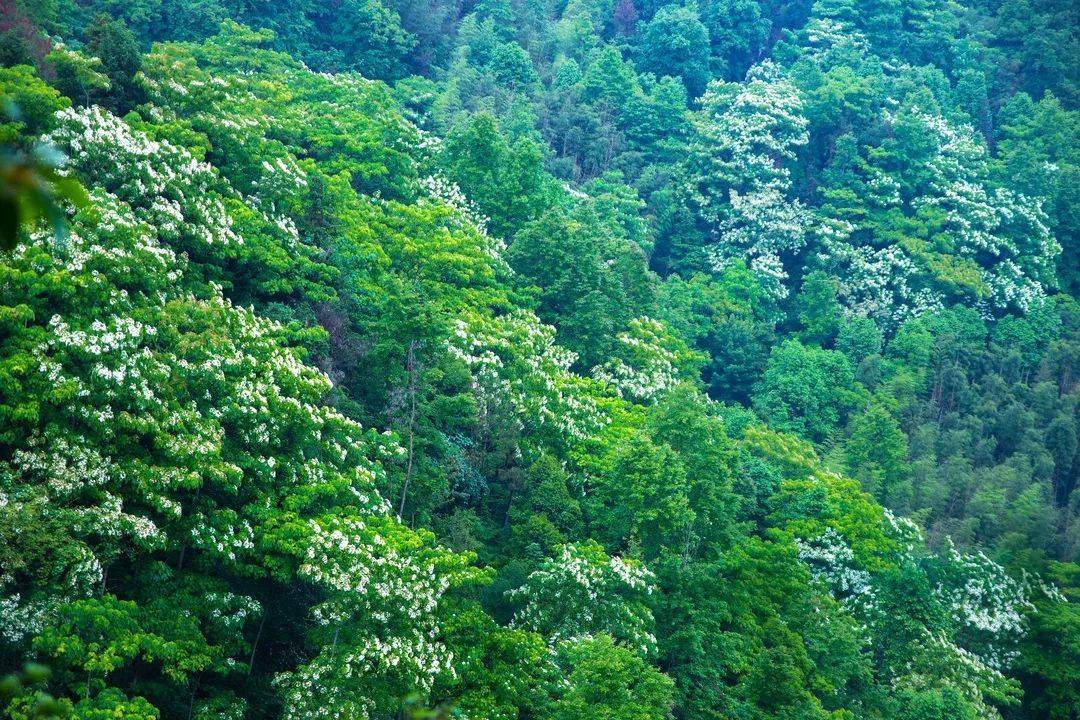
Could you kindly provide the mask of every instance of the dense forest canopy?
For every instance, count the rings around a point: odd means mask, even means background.
[[[368,0],[0,0],[0,717],[16,720],[403,720],[1080,720],[1080,5],[1069,0]]]

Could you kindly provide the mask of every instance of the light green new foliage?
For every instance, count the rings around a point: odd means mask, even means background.
[[[464,559],[434,548],[430,534],[411,531],[393,520],[381,496],[382,461],[404,452],[321,403],[332,386],[324,374],[307,365],[280,325],[231,304],[214,284],[203,281],[170,245],[213,248],[243,243],[223,203],[205,195],[202,183],[220,183],[215,173],[178,149],[152,141],[101,110],[64,113],[53,139],[65,143],[83,168],[108,148],[121,148],[140,158],[91,173],[116,191],[138,184],[137,207],[103,188],[93,188],[93,205],[78,214],[63,245],[39,234],[2,267],[11,309],[4,339],[6,445],[17,449],[0,467],[6,525],[31,515],[63,533],[58,540],[71,549],[17,576],[5,575],[5,640],[44,632],[36,646],[61,669],[94,679],[77,693],[91,697],[137,656],[182,688],[193,670],[225,678],[243,670],[255,648],[242,643],[215,644],[211,618],[227,611],[235,592],[246,608],[232,632],[247,631],[258,616],[272,612],[272,596],[245,598],[241,577],[309,586],[312,659],[281,679],[288,712],[300,717],[339,716],[339,708],[372,711],[449,671],[450,655],[438,639],[436,614],[440,596],[465,578]],[[139,640],[112,639],[120,653],[82,655],[73,648],[90,641],[80,615],[109,611],[112,595],[100,595],[113,566],[156,566],[155,594],[212,570],[225,591],[206,595],[207,615],[153,632],[153,617],[128,601],[115,605]],[[309,684],[327,672],[341,673],[332,697]],[[38,583],[49,576],[71,578],[60,586]],[[125,584],[138,600],[152,588]],[[109,620],[110,637],[125,626]],[[53,624],[72,612],[70,623]]]

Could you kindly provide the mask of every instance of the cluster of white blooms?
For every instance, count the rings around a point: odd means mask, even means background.
[[[418,181],[424,199],[445,205],[453,210],[456,217],[486,238],[488,220],[475,205],[461,190],[459,186],[440,173],[421,176]],[[505,249],[504,243],[499,249]]]
[[[225,206],[222,183],[212,166],[193,157],[191,153],[168,142],[153,140],[102,108],[101,107],[69,108],[57,113],[57,128],[45,139],[69,154],[71,169],[84,177],[92,177],[99,186],[130,206],[135,217],[153,226],[162,239],[195,247],[240,244],[243,240],[234,232],[232,219]]]
[[[179,279],[183,262],[171,249],[158,243],[149,227],[134,218],[129,208],[114,195],[98,188],[89,191],[89,198],[96,214],[96,222],[90,232],[82,233],[80,226],[71,226],[62,247],[58,247],[52,259],[61,261],[65,270],[89,276],[94,282],[101,282],[117,268],[138,269],[142,278],[164,277],[171,283]],[[15,253],[22,259],[31,248],[43,246],[51,240],[51,234],[46,229],[33,234],[31,244],[20,246]],[[127,299],[128,287],[121,287],[113,300],[119,302]]]
[[[418,536],[389,517],[389,507],[375,490],[380,469],[375,460],[403,451],[393,443],[366,437],[359,425],[323,404],[331,381],[283,343],[281,326],[227,300],[217,286],[186,280],[187,259],[166,246],[176,244],[176,234],[199,226],[217,241],[230,241],[227,219],[207,225],[207,197],[220,192],[225,204],[238,201],[212,170],[183,151],[152,140],[98,109],[65,112],[53,140],[67,145],[81,171],[107,187],[91,190],[93,207],[75,219],[68,242],[59,244],[39,235],[12,257],[27,285],[11,288],[14,305],[56,290],[39,279],[64,272],[75,297],[51,297],[55,313],[18,329],[22,336],[4,350],[21,352],[27,389],[49,406],[48,419],[0,469],[0,488],[8,510],[37,502],[45,513],[54,514],[86,550],[67,571],[74,580],[64,594],[39,597],[5,583],[0,589],[1,632],[20,639],[39,630],[58,603],[88,594],[114,553],[188,547],[208,563],[257,564],[270,546],[299,560],[299,576],[322,588],[328,600],[314,609],[319,623],[365,622],[369,636],[349,643],[334,661],[331,647],[289,679],[292,717],[317,717],[297,700],[308,678],[345,663],[357,677],[385,678],[382,668],[394,667],[403,688],[428,687],[441,672],[452,672],[452,658],[439,641],[434,609],[451,582]],[[371,519],[309,520],[310,535],[282,541],[270,507],[286,507],[297,514],[339,505]],[[235,633],[261,610],[254,601],[228,592],[210,596],[211,622]],[[180,217],[161,218],[164,208],[180,208]]]
[[[44,499],[43,513],[63,518],[83,535],[115,539],[151,548],[160,546],[164,537],[154,521],[141,511],[131,513],[124,510],[125,499],[112,490],[126,478],[125,465],[101,454],[90,441],[79,435],[50,428],[43,433],[30,436],[25,447],[15,452],[11,460],[0,465],[0,483],[33,493],[32,497],[18,498],[22,502]],[[89,498],[94,504],[86,505]]]
[[[60,605],[68,601],[85,597],[102,583],[103,567],[89,545],[74,542],[52,549],[58,563],[52,569],[52,581],[47,589],[20,588],[19,578],[14,576],[10,568],[0,568],[0,643],[21,644],[41,631]],[[0,492],[0,507],[11,517],[23,515],[33,518],[59,516],[76,526],[80,518],[73,515],[63,516],[63,511],[52,503],[47,494],[32,485],[36,478],[32,475],[23,478],[6,476],[11,468],[0,468],[0,487],[8,486],[17,489],[12,480],[31,481],[30,494],[14,492],[10,495]],[[90,458],[84,447],[73,452],[74,458],[52,458],[49,453],[40,452],[42,443],[35,441],[35,451],[22,453],[21,460],[29,465],[33,472],[42,472],[55,465],[66,466],[68,462],[84,462],[93,468],[99,458]],[[65,489],[77,483],[77,479],[70,479],[64,483]],[[63,454],[66,448],[58,447],[58,453]]]
[[[42,248],[56,254],[51,260],[78,276],[85,286],[108,296],[108,301],[92,309],[75,306],[69,316],[54,315],[47,323],[48,331],[30,351],[37,370],[32,382],[41,388],[41,396],[58,405],[53,425],[31,434],[24,445],[0,470],[18,488],[17,478],[35,478],[34,490],[45,495],[48,513],[60,516],[83,533],[141,547],[158,547],[164,539],[153,513],[178,518],[181,509],[167,494],[186,482],[187,470],[173,466],[154,467],[148,458],[117,457],[108,453],[108,440],[119,433],[134,432],[152,434],[169,421],[169,410],[158,392],[163,381],[173,375],[172,370],[150,347],[156,343],[157,328],[130,315],[134,291],[156,272],[168,288],[171,253],[159,251],[140,223],[107,215],[125,206],[121,204],[101,213],[107,219],[93,232],[78,226],[62,248],[40,238],[27,246],[15,261],[40,265]],[[152,292],[153,302],[165,302],[168,290]],[[83,428],[93,428],[93,437]]]
[[[194,706],[192,716],[192,720],[244,720],[248,712],[247,703],[242,699],[227,695],[218,695]]]
[[[592,543],[564,545],[556,558],[550,558],[528,576],[524,585],[507,592],[508,597],[523,603],[513,617],[511,625],[536,631],[546,636],[552,644],[584,635],[604,632],[642,655],[648,655],[656,649],[656,639],[652,632],[654,621],[651,611],[641,599],[655,590],[655,575],[640,562],[607,556],[599,545]]]
[[[954,622],[978,643],[980,660],[995,668],[1006,667],[1016,656],[1015,642],[1026,633],[1026,617],[1035,607],[1029,598],[1032,590],[1027,577],[1012,578],[1001,565],[988,558],[980,551],[974,554],[960,553],[949,539],[945,556],[948,577],[936,583],[935,593],[949,610]]]
[[[717,81],[712,82],[701,101],[701,111],[693,118],[704,152],[695,158],[704,167],[713,167],[716,177],[726,179],[728,187],[743,189],[767,187],[774,181],[788,182],[790,173],[779,161],[795,159],[796,148],[808,143],[808,122],[802,114],[802,104],[795,86],[784,78],[779,68],[768,60],[750,69],[745,82],[734,86]],[[730,200],[725,193],[719,196],[710,195],[706,184],[699,196],[704,217],[716,221],[721,219],[722,206]]]
[[[251,618],[261,616],[264,611],[262,605],[254,598],[225,591],[206,593],[202,598],[202,603],[212,621],[219,629],[229,633],[238,633]]]
[[[1002,720],[998,709],[986,701],[987,692],[1008,685],[1008,681],[1001,672],[990,666],[978,656],[949,640],[944,632],[924,630],[921,652],[908,664],[907,671],[892,677],[893,688],[917,691],[937,689],[944,685],[951,687],[963,694],[975,710],[980,720]]]
[[[254,531],[249,522],[241,518],[234,510],[224,509],[210,513],[198,513],[198,520],[191,529],[190,542],[192,547],[213,553],[231,561],[237,560],[239,555],[255,548]]]
[[[39,488],[45,488],[50,502],[61,504],[72,498],[76,498],[86,490],[103,487],[113,479],[114,468],[91,444],[81,437],[59,435],[47,432],[31,436],[24,447],[14,452],[11,462],[12,479],[18,475],[35,481]]]
[[[307,186],[306,175],[292,155],[278,148],[276,156],[262,161],[262,176],[251,183],[256,195],[243,197],[226,183],[212,166],[195,158],[190,152],[167,141],[154,140],[100,107],[79,109],[67,109],[58,113],[58,126],[47,139],[70,154],[72,170],[99,183],[95,191],[129,205],[132,218],[150,225],[162,243],[174,245],[181,249],[211,250],[229,255],[237,253],[245,242],[233,214],[243,205],[251,206],[260,222],[259,232],[276,234],[287,248],[299,243],[299,234],[293,221],[277,212],[278,201]]]
[[[49,322],[50,336],[38,352],[42,370],[47,373],[52,381],[69,383],[79,397],[93,397],[96,401],[78,407],[85,420],[106,424],[119,411],[139,412],[158,405],[159,401],[153,386],[168,370],[147,348],[157,332],[155,328],[123,315],[94,319],[85,329],[76,329],[57,314]],[[68,373],[66,367],[87,367],[86,373]]]
[[[958,552],[950,542],[943,556],[925,556],[919,549],[923,543],[920,529],[912,521],[885,513],[886,531],[899,545],[895,560],[902,564],[916,563],[925,568],[933,582],[933,597],[949,615],[953,633],[930,627],[921,628],[925,640],[920,652],[902,668],[894,668],[893,684],[898,687],[921,689],[950,685],[965,694],[989,720],[999,717],[983,699],[989,689],[1007,682],[1001,671],[1015,656],[1017,641],[1024,636],[1026,614],[1032,610],[1030,578],[1011,578],[1002,567],[981,554],[971,555]],[[812,540],[797,539],[800,560],[806,563],[814,578],[824,583],[832,595],[860,621],[871,639],[890,637],[883,630],[891,621],[881,603],[875,576],[860,565],[848,542],[834,528],[829,528]]]
[[[582,380],[569,370],[576,358],[573,353],[555,344],[555,329],[541,322],[533,313],[519,310],[501,317],[474,316],[470,321],[459,319],[449,340],[449,352],[467,364],[473,375],[473,386],[484,415],[487,409],[508,401],[522,422],[553,426],[567,437],[577,439],[592,437],[605,424],[605,418],[587,393],[579,392]]]
[[[429,690],[440,674],[454,675],[453,655],[441,641],[435,613],[441,598],[455,581],[438,567],[439,550],[423,555],[411,542],[407,553],[398,549],[402,532],[409,533],[384,516],[364,519],[332,516],[310,521],[299,575],[333,591],[327,600],[313,608],[314,622],[334,632],[334,639],[317,658],[295,672],[281,676],[278,681],[285,693],[286,718],[339,718],[342,706],[350,706],[365,718],[373,707],[363,692],[341,692],[343,687],[391,682],[411,690]]]
[[[924,206],[940,209],[947,218],[945,227],[959,256],[978,260],[984,282],[991,287],[990,302],[1000,308],[1012,306],[1025,310],[1044,295],[1043,285],[1054,282],[1055,260],[1061,249],[1051,232],[1040,201],[1002,188],[991,190],[987,185],[988,151],[971,126],[954,126],[939,115],[917,112],[916,115],[937,147],[930,163],[930,191],[913,202],[915,209]]]
[[[736,258],[745,259],[772,292],[782,295],[785,277],[780,255],[804,247],[810,215],[801,203],[788,197],[791,175],[783,163],[794,159],[797,148],[808,143],[808,125],[797,90],[772,63],[767,61],[752,68],[743,84],[733,85],[714,81],[704,95],[693,122],[698,134],[691,157],[689,195],[703,218],[714,226],[717,243],[710,250],[711,263],[720,270]]]
[[[410,598],[410,605],[400,608],[409,616],[418,617],[433,610],[440,594],[447,589],[446,578],[436,580],[433,564],[418,565],[415,558],[402,555],[383,538],[376,529],[362,519],[350,517],[335,518],[308,521],[310,534],[299,571],[302,575],[340,591],[363,596],[373,593],[379,597]]]
[[[859,566],[852,550],[843,537],[834,529],[829,527],[819,536],[810,541],[796,539],[800,560],[808,566],[814,578],[824,583],[836,597],[850,607],[871,601],[874,593],[870,574]]]
[[[55,597],[44,598],[35,600],[25,599],[17,592],[11,592],[7,584],[0,577],[0,636],[0,640],[13,645],[22,644],[26,638],[32,637],[41,631],[47,620],[64,599]]]
[[[921,250],[895,243],[882,245],[880,237],[864,244],[866,220],[852,221],[829,217],[827,210],[815,231],[821,242],[821,260],[839,280],[839,299],[854,313],[872,317],[888,327],[940,308],[946,300],[942,288],[962,277],[973,296],[973,302],[991,312],[1012,308],[1026,311],[1045,297],[1045,289],[1055,283],[1054,267],[1061,248],[1053,236],[1039,199],[1026,197],[1007,189],[991,187],[988,149],[971,126],[953,124],[939,115],[912,109],[901,114],[886,110],[882,120],[887,126],[902,122],[917,125],[932,148],[924,179],[909,200],[910,211],[934,222],[934,234]],[[871,208],[903,210],[899,182],[872,162],[864,162],[857,169],[863,189],[860,199]]]
[[[936,311],[944,306],[944,297],[930,288],[913,288],[910,280],[918,274],[916,265],[902,248],[895,246],[880,248],[847,244],[846,238],[824,241],[826,261],[838,276],[838,296],[850,313],[875,319],[883,326],[894,327],[906,320]]]
[[[435,133],[426,131],[421,128],[416,128],[417,136],[416,148],[429,157],[435,157],[443,148],[444,144],[442,138]]]
[[[617,334],[617,346],[610,360],[593,369],[593,376],[615,388],[619,396],[641,401],[651,401],[687,377],[680,364],[685,358],[679,356],[689,352],[686,347],[672,347],[676,343],[681,344],[667,329],[662,322],[646,317],[632,319],[626,330]]]
[[[332,147],[334,158],[331,165],[352,154],[365,164],[371,160],[363,155],[377,147],[378,153],[396,153],[413,170],[437,152],[437,138],[396,114],[382,84],[352,73],[316,73],[297,62],[280,57],[221,72],[213,67],[216,61],[195,49],[163,44],[145,56],[140,77],[160,121],[182,120],[208,136],[213,146],[244,154],[244,167],[258,166],[266,155],[272,167],[280,160],[292,167],[294,156],[323,156]],[[268,173],[261,178],[230,178],[239,191],[250,194],[258,184],[260,197],[271,186],[289,195],[301,185],[290,186],[287,180],[299,180],[302,176],[290,171],[280,183]]]
[[[802,45],[807,48],[807,55],[821,65],[827,63],[830,56],[835,54],[855,52],[862,53],[868,48],[868,43],[864,34],[857,29],[852,22],[832,17],[813,16],[807,21],[802,30],[803,40]],[[820,8],[820,4],[816,4],[813,11],[816,16]]]
[[[271,198],[290,195],[296,190],[308,187],[307,175],[299,165],[295,157],[290,153],[285,153],[273,159],[264,159],[260,166],[263,172],[261,177],[253,183],[259,190],[257,196],[263,198]]]
[[[227,111],[242,107],[262,107],[251,87],[259,82],[250,71],[209,76],[199,69],[194,59],[176,48],[165,46],[145,56],[139,78],[150,102],[148,108],[171,120],[178,112],[191,119],[209,120],[214,123],[264,131],[270,127],[272,119],[264,114],[261,118],[255,113],[241,116]],[[263,87],[264,92],[272,92],[273,87]]]
[[[896,541],[902,554],[909,555],[924,544],[924,537],[921,527],[912,519],[902,516],[897,516],[887,508],[882,508],[887,524],[887,530],[891,538]]]
[[[283,691],[283,717],[289,720],[336,720],[341,717],[368,718],[377,705],[370,696],[380,692],[365,690],[372,685],[378,686],[379,678],[388,674],[407,677],[404,687],[410,692],[428,692],[437,678],[444,674],[454,675],[452,665],[453,655],[435,638],[436,632],[414,626],[386,639],[371,635],[351,642],[345,647],[327,649],[318,657],[295,672],[280,675],[276,682]],[[366,688],[358,692],[343,691],[354,684]]]
[[[785,282],[787,275],[781,259],[782,253],[799,251],[806,244],[806,232],[811,220],[811,214],[799,200],[790,200],[785,197],[787,189],[780,180],[772,180],[768,185],[740,194],[735,188],[730,191],[730,212],[719,221],[717,228],[718,242],[708,249],[709,262],[715,272],[721,272],[735,260],[745,260],[768,292],[778,299],[787,296]]]
[[[39,633],[61,604],[67,601],[85,597],[96,587],[100,585],[103,575],[102,567],[90,548],[84,545],[76,545],[66,549],[70,555],[58,583],[49,588],[49,594],[40,593],[32,597],[25,597],[15,589],[17,579],[4,569],[0,568],[0,643],[19,644]],[[28,509],[11,503],[7,509],[10,513]],[[46,509],[45,503],[36,503],[35,512]]]

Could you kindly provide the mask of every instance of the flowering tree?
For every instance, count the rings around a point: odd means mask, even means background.
[[[558,556],[546,559],[526,580],[524,585],[509,592],[511,598],[521,603],[512,620],[515,626],[537,631],[554,642],[600,633],[606,633],[631,650],[645,657],[655,651],[656,640],[653,634],[653,617],[646,600],[654,589],[654,575],[639,562],[618,557],[609,557],[598,543],[591,542],[563,545]]]
[[[944,306],[948,301],[960,301],[997,314],[1009,309],[1031,310],[1056,283],[1055,262],[1061,250],[1051,231],[1040,201],[996,185],[991,179],[991,165],[986,146],[970,126],[956,124],[935,113],[911,107],[884,114],[883,125],[894,129],[898,138],[866,152],[866,158],[847,147],[837,154],[836,166],[845,168],[842,182],[853,195],[834,189],[825,205],[819,233],[822,260],[840,280],[840,298],[850,309],[890,325]]]
[[[139,658],[181,689],[199,672],[207,684],[240,671],[257,657],[258,632],[237,643],[266,612],[276,582],[309,587],[310,655],[281,678],[287,712],[296,717],[338,717],[393,706],[408,692],[430,688],[436,676],[453,672],[450,651],[437,640],[440,597],[473,575],[464,558],[436,548],[430,534],[411,531],[394,520],[379,493],[385,482],[381,462],[402,454],[403,449],[323,404],[332,384],[290,344],[285,327],[232,304],[180,251],[242,244],[224,199],[237,197],[211,169],[166,143],[156,143],[103,111],[61,112],[53,138],[71,148],[78,168],[91,168],[104,185],[92,189],[93,204],[76,215],[66,244],[38,235],[0,270],[10,310],[0,349],[5,380],[0,409],[9,420],[2,442],[14,450],[0,466],[0,487],[5,525],[24,525],[37,517],[60,549],[45,565],[3,575],[4,639],[16,642],[36,633],[39,647],[72,677],[88,672],[92,680],[78,691],[85,702],[100,702],[110,680]],[[191,621],[181,626],[163,622],[170,610],[145,595],[206,580],[210,574],[220,589],[195,601]],[[72,651],[72,643],[104,643],[128,649],[106,661]],[[163,656],[149,640],[124,641],[124,631],[191,648],[179,657]],[[134,584],[130,569],[146,562],[157,568],[153,585]],[[108,618],[108,637],[95,639],[96,615]],[[118,167],[96,165],[117,152],[131,153]],[[237,620],[224,635],[216,625],[230,615]],[[52,575],[69,578],[64,584],[41,583]]]
[[[616,336],[617,343],[613,357],[593,370],[593,375],[598,379],[613,386],[620,396],[642,401],[653,400],[681,382],[691,382],[697,378],[700,356],[692,351],[681,339],[673,334],[661,321],[642,316],[631,321],[627,329]]]
[[[802,115],[802,104],[795,88],[772,63],[766,62],[752,68],[745,83],[711,83],[694,118],[696,133],[687,159],[688,191],[702,219],[711,227],[717,242],[710,250],[711,264],[720,270],[736,259],[743,258],[777,297],[785,295],[782,255],[802,249],[810,216],[800,202],[790,198],[790,163],[795,159],[797,149],[807,143],[807,121]]]
[[[1034,597],[1055,592],[1026,577],[1017,580],[982,553],[962,554],[949,543],[944,556],[923,553],[921,532],[911,521],[886,515],[882,530],[893,539],[895,551],[889,564],[877,570],[858,558],[843,533],[830,526],[811,539],[798,540],[799,556],[813,574],[864,626],[879,669],[893,677],[894,686],[902,693],[934,695],[953,690],[965,698],[979,718],[1000,718],[996,705],[1015,704],[1020,686],[1002,673],[1017,659],[1019,642],[1024,636]]]
[[[604,424],[605,420],[588,389],[589,381],[569,371],[576,357],[571,352],[555,344],[555,329],[541,323],[532,313],[520,312],[496,318],[480,316],[459,320],[450,341],[450,352],[467,365],[472,373],[474,391],[481,406],[481,415],[486,414],[485,409],[506,400],[514,408],[519,422],[537,429],[549,427],[557,442],[564,444],[586,438]]]

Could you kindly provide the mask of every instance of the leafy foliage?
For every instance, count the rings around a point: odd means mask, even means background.
[[[387,0],[284,3],[223,0],[55,0],[0,6],[4,237],[0,274],[0,668],[25,668],[0,681],[0,717],[102,718],[613,720],[1073,720],[1079,703],[1080,471],[1077,165],[1076,15],[1069,3],[1044,2],[594,2]]]

